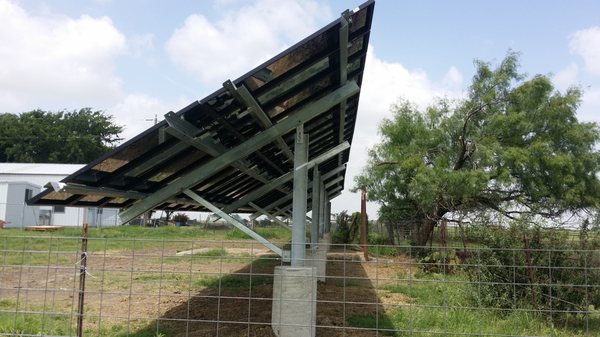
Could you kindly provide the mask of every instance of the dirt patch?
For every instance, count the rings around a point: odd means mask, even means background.
[[[218,330],[219,336],[274,336],[270,327],[272,299],[273,267],[282,264],[280,259],[258,246],[232,243],[226,247],[224,256],[201,256],[212,249],[222,247],[223,243],[215,242],[214,246],[200,248],[176,246],[119,251],[91,252],[88,258],[85,305],[85,328],[89,331],[109,330],[115,326],[127,326],[130,336],[141,336],[149,331],[161,332],[166,336],[215,336]],[[364,336],[377,335],[376,327],[385,326],[385,317],[396,307],[409,301],[405,296],[387,291],[385,286],[399,281],[399,274],[410,274],[413,261],[406,257],[373,258],[369,261],[362,261],[360,252],[348,251],[333,251],[328,254],[326,282],[318,284],[317,336]],[[19,310],[65,313],[69,315],[76,311],[78,282],[78,256],[69,256],[69,263],[50,263],[28,266],[4,266],[0,275],[1,298],[19,303]],[[378,326],[352,327],[353,317],[381,317],[381,324],[376,320]]]

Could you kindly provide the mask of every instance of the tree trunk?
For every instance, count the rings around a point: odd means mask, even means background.
[[[414,243],[414,246],[425,247],[430,238],[437,221],[432,220],[431,218],[427,218],[422,222],[417,231],[416,236]]]
[[[394,231],[392,223],[390,220],[385,220],[384,222],[387,230],[388,238],[388,244],[393,245],[395,244],[394,235]]]

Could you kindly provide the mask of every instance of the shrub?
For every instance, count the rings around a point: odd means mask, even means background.
[[[347,211],[341,211],[336,217],[336,231],[332,235],[331,242],[334,244],[346,244],[350,243],[350,230],[349,225],[350,217],[347,213]]]
[[[580,250],[578,242],[570,240],[568,231],[543,228],[538,226],[532,227],[513,225],[508,228],[489,228],[481,233],[479,241],[487,247],[474,252],[467,260],[467,273],[477,289],[476,299],[480,305],[498,308],[519,308],[526,307],[539,310],[541,314],[559,311],[572,313],[588,309],[592,306],[600,308],[600,288],[588,286],[600,284],[600,256],[591,250]],[[526,239],[530,248],[524,249]]]
[[[184,213],[178,213],[173,216],[173,221],[178,222],[182,225],[186,225],[189,219],[188,215]]]

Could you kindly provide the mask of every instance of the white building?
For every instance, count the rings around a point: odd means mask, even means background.
[[[12,163],[0,163],[0,219],[7,221],[6,228],[39,225],[78,226],[86,222],[91,226],[113,226],[118,224],[118,209],[81,208],[58,206],[28,206],[25,201],[40,192],[42,187],[50,182],[57,182],[76,171],[84,166],[79,164],[42,164]]]

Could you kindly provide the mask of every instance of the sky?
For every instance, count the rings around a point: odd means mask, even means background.
[[[217,90],[226,79],[235,79],[335,19],[345,10],[357,7],[361,1],[265,0],[160,1],[156,0],[0,0],[0,112],[16,113],[38,109],[57,111],[90,107],[113,116],[116,123],[125,127],[123,138],[129,139],[152,125],[155,115],[160,121],[168,111],[176,111]],[[449,1],[410,1],[378,0],[376,4],[355,132],[343,194],[331,202],[333,212],[360,210],[360,195],[348,192],[367,159],[367,149],[378,142],[378,125],[385,118],[391,117],[389,106],[402,97],[424,108],[438,97],[462,98],[473,76],[475,59],[497,63],[511,50],[521,53],[521,71],[530,77],[539,74],[550,76],[559,91],[577,85],[585,91],[578,114],[582,121],[600,121],[600,1],[516,0],[494,1],[463,0]],[[370,203],[367,210],[371,218],[376,218],[377,204]]]

